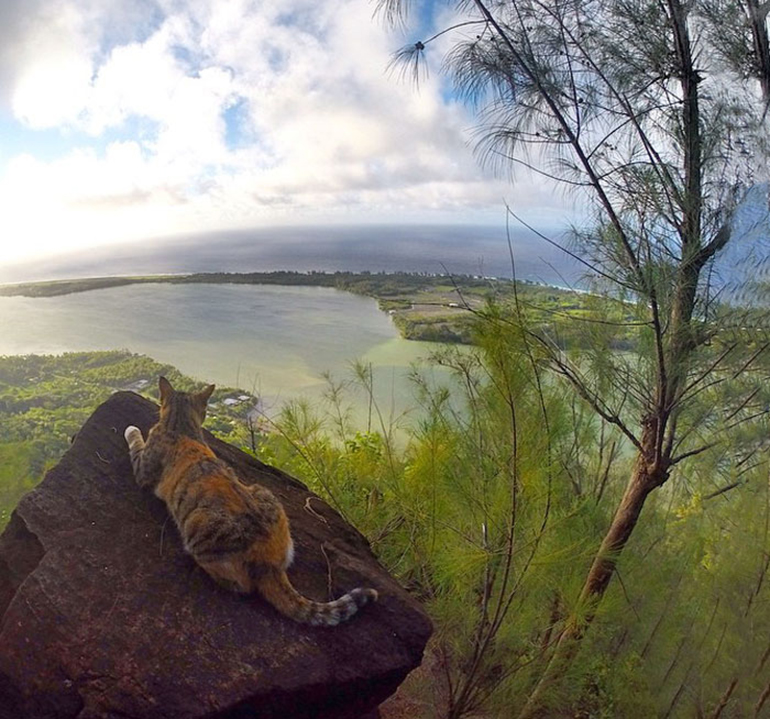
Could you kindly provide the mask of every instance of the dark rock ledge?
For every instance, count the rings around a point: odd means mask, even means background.
[[[241,598],[218,587],[183,553],[179,537],[161,502],[134,484],[122,432],[131,423],[146,432],[156,419],[158,407],[133,393],[116,393],[91,416],[64,457],[36,489],[24,497],[0,539],[0,716],[15,719],[57,717],[257,717],[261,719],[356,719],[374,710],[420,662],[432,625],[420,607],[375,560],[365,539],[298,481],[209,436],[214,451],[232,465],[244,482],[260,482],[279,495],[291,520],[298,555],[289,575],[300,591],[322,601],[358,586],[374,586],[381,600],[345,624],[334,628],[305,627],[285,619],[258,597]]]

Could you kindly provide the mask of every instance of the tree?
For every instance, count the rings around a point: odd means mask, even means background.
[[[650,493],[667,484],[686,460],[711,450],[728,437],[732,442],[728,464],[742,461],[758,446],[738,441],[735,427],[764,417],[766,391],[756,371],[767,360],[766,319],[757,301],[747,302],[734,288],[746,280],[733,259],[743,253],[761,257],[756,222],[747,233],[746,200],[767,199],[766,175],[770,65],[767,19],[770,3],[753,0],[464,0],[454,3],[456,22],[435,36],[402,49],[394,61],[416,72],[433,42],[452,40],[443,64],[459,95],[474,103],[481,123],[479,146],[481,159],[502,168],[525,167],[589,199],[593,218],[573,234],[577,250],[569,250],[585,267],[594,288],[618,309],[596,323],[634,328],[637,348],[632,355],[610,354],[601,346],[579,359],[560,350],[551,332],[526,330],[551,370],[567,381],[603,422],[617,428],[636,457],[623,497],[589,568],[576,610],[565,620],[549,660],[520,717],[542,715],[549,690],[564,676],[593,620]],[[394,23],[407,18],[411,3],[404,0],[380,0],[379,9]]]

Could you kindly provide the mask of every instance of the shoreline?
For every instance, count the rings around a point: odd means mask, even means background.
[[[529,295],[546,295],[545,300],[569,311],[579,307],[581,294],[585,299],[585,291],[543,284],[528,280],[514,280],[496,277],[400,272],[303,272],[281,271],[239,273],[219,272],[141,275],[122,275],[0,284],[0,297],[21,296],[34,299],[46,298],[140,284],[230,284],[326,287],[376,299],[380,310],[388,314],[403,339],[448,343],[473,344],[473,325],[474,313],[482,310],[491,299],[511,299],[515,291]]]

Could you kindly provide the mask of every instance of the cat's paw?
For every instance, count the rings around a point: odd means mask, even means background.
[[[128,426],[124,432],[124,436],[126,441],[130,446],[135,439],[143,440],[142,439],[141,431],[135,426]]]

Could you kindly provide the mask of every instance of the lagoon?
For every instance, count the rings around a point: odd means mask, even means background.
[[[246,389],[260,397],[267,413],[289,400],[304,397],[316,399],[325,391],[324,372],[329,372],[338,380],[350,378],[350,364],[357,359],[372,365],[377,400],[385,415],[398,415],[415,405],[408,376],[411,364],[430,354],[436,345],[402,339],[388,316],[379,310],[374,300],[327,288],[254,285],[149,285],[127,286],[49,298],[0,297],[0,355],[55,354],[70,351],[127,349],[173,365],[184,373],[204,381]],[[360,411],[364,398],[360,393],[356,401]]]

